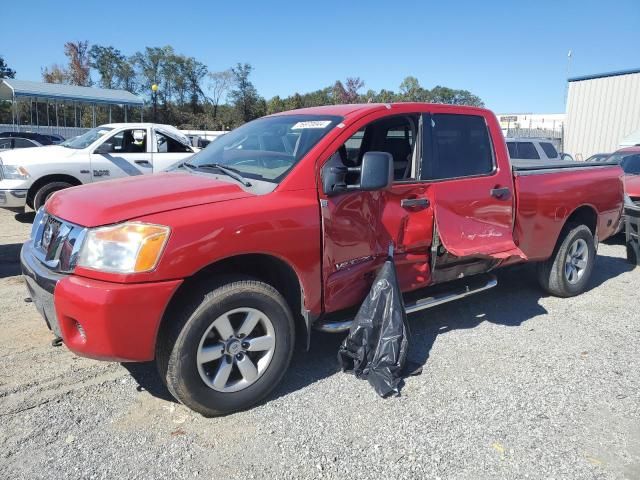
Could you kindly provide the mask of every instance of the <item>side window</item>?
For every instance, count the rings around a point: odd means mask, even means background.
[[[394,169],[394,177],[396,181],[408,180],[412,178],[412,166],[413,156],[415,151],[418,125],[418,115],[400,115],[385,118],[372,122],[356,132],[337,150],[343,164],[349,167],[359,166],[365,153],[371,151],[387,152],[393,157]]]
[[[147,133],[145,129],[131,129],[119,132],[105,141],[105,143],[111,145],[111,151],[115,153],[147,153]]]
[[[157,151],[159,153],[177,153],[192,152],[187,146],[182,144],[174,139],[168,136],[156,131],[155,134],[156,135]]]
[[[518,159],[517,144],[514,142],[507,142],[508,153],[509,153],[510,158],[514,159]]]
[[[26,148],[35,147],[36,145],[27,139],[20,138],[16,138],[15,140],[14,138],[14,148],[18,149],[19,148]]]
[[[553,144],[546,142],[540,142],[540,145],[543,150],[548,158],[551,159],[555,159],[558,157],[558,153]]]
[[[0,140],[0,150],[8,150],[12,148],[12,139],[10,138],[3,138],[1,139]]]
[[[528,160],[533,159],[540,159],[539,155],[533,143],[531,142],[517,142],[518,154],[515,158]]]
[[[488,174],[494,170],[494,160],[491,142],[485,120],[482,116],[451,114],[434,114],[424,122],[424,137],[422,179],[429,180],[456,178]]]

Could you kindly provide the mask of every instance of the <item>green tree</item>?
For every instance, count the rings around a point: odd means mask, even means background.
[[[267,107],[267,114],[272,114],[281,112],[286,110],[286,103],[279,96],[275,96],[269,100]]]
[[[93,45],[89,50],[90,66],[97,71],[100,77],[99,83],[101,87],[109,89],[122,87],[122,83],[120,77],[120,73],[122,73],[122,64],[127,63],[126,57],[117,49],[111,46],[106,47],[98,45]]]
[[[10,68],[9,67],[6,62],[3,56],[0,55],[0,79],[5,78],[15,78],[15,76],[16,72]]]
[[[260,109],[260,104],[261,99],[255,87],[249,79],[249,77],[254,67],[247,63],[242,64],[238,63],[232,70],[235,88],[230,93],[230,97],[239,115],[243,122],[247,122],[257,117]]]
[[[400,93],[400,99],[403,101],[420,101],[424,97],[422,88],[417,78],[412,76],[407,76],[402,82],[399,87]]]

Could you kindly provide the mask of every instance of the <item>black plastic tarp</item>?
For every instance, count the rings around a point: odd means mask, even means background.
[[[366,378],[380,396],[385,397],[393,393],[398,394],[402,379],[402,373],[407,357],[409,342],[409,332],[403,299],[398,283],[394,264],[391,259],[387,259],[378,274],[367,297],[361,306],[351,326],[349,334],[340,347],[338,357],[342,370],[354,374],[358,378]]]

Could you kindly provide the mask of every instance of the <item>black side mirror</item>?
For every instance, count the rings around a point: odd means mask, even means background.
[[[111,143],[105,142],[98,146],[94,151],[95,154],[105,154],[112,153],[113,151],[113,146]]]
[[[364,154],[361,167],[346,167],[341,162],[337,163],[330,160],[323,169],[322,176],[324,193],[329,196],[354,190],[371,191],[386,189],[392,184],[394,178],[393,163],[393,157],[388,152],[375,152],[371,151]],[[359,183],[355,184],[347,184],[347,173],[359,173]]]
[[[359,189],[365,191],[373,191],[386,189],[390,187],[394,179],[394,171],[393,158],[391,154],[386,152],[368,152],[364,154],[361,169]]]

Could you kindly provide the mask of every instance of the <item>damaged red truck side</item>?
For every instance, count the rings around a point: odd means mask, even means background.
[[[208,416],[246,408],[264,398],[282,378],[290,361],[296,337],[308,343],[312,330],[346,331],[354,310],[364,298],[391,245],[409,313],[492,287],[496,281],[490,272],[502,266],[535,261],[542,288],[558,296],[573,296],[587,289],[599,242],[616,232],[623,204],[622,170],[617,166],[602,164],[511,164],[496,116],[481,108],[408,103],[330,106],[286,112],[251,122],[217,140],[172,172],[76,187],[56,193],[37,215],[31,237],[20,254],[23,270],[33,301],[51,329],[78,355],[117,361],[156,361],[167,387],[179,401]]]

